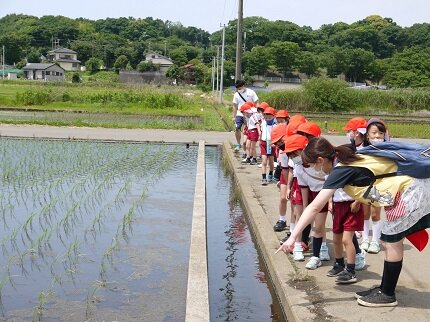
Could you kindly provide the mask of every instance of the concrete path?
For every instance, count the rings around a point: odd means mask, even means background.
[[[430,321],[430,279],[428,274],[430,267],[430,245],[421,254],[408,243],[406,247],[403,269],[398,285],[397,292],[399,306],[394,308],[367,308],[359,306],[353,296],[354,292],[363,290],[380,283],[384,257],[383,252],[376,255],[368,255],[366,259],[368,265],[364,271],[358,272],[358,284],[339,286],[335,284],[333,278],[326,277],[326,273],[330,268],[333,262],[327,262],[315,271],[307,271],[304,266],[306,262],[296,263],[290,257],[283,254],[274,254],[284,233],[274,233],[272,228],[278,217],[279,193],[275,185],[260,186],[261,170],[255,166],[245,166],[240,163],[240,156],[234,154],[231,148],[234,133],[173,131],[167,130],[140,130],[30,126],[0,125],[0,136],[51,138],[151,141],[185,143],[196,143],[200,140],[204,140],[209,144],[220,144],[225,141],[225,150],[243,197],[243,203],[258,244],[281,303],[287,313],[289,321],[415,321]],[[345,136],[329,136],[329,140],[336,144],[346,143]],[[407,140],[416,142],[430,145],[430,140]],[[332,236],[328,228],[328,240],[331,241]],[[329,219],[327,227],[332,227]]]

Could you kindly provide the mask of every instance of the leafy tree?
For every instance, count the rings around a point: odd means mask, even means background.
[[[119,70],[124,69],[125,69],[129,61],[128,60],[127,56],[123,55],[120,55],[116,60],[114,64],[115,71],[118,73],[119,73]]]
[[[292,42],[282,41],[273,41],[269,47],[272,55],[272,59],[277,69],[284,74],[292,69],[295,65],[297,57],[299,50],[298,44]]]
[[[140,72],[157,71],[160,69],[159,65],[155,64],[151,61],[141,61],[137,66],[137,70]]]
[[[95,72],[99,71],[103,63],[101,60],[95,57],[91,57],[93,58],[88,59],[85,64],[86,70],[87,70],[91,73],[95,73]]]
[[[317,71],[320,63],[317,55],[311,52],[301,52],[298,56],[297,62],[299,71],[306,74],[309,78],[314,75]]]
[[[171,51],[170,54],[171,59],[173,60],[175,64],[180,66],[185,65],[188,61],[187,54],[184,48],[178,48]]]
[[[31,48],[29,52],[27,53],[26,57],[28,62],[31,63],[39,63],[40,61],[41,54],[39,50],[35,48]]]
[[[243,69],[247,74],[252,75],[264,75],[268,69],[270,64],[270,53],[268,49],[262,46],[256,46],[250,51],[245,52],[243,56]]]
[[[79,73],[75,72],[74,74],[73,72],[72,79],[72,83],[80,83],[81,81],[81,79]]]
[[[364,81],[370,74],[369,67],[371,63],[375,60],[375,55],[371,52],[365,50],[361,48],[352,49],[346,50],[347,59],[347,63],[344,72],[346,79],[356,82],[359,81]]]

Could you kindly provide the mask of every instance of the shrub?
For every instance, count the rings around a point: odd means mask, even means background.
[[[75,72],[74,74],[73,72],[72,79],[72,83],[80,83],[81,81],[81,79],[79,73]]]
[[[353,100],[346,82],[337,79],[325,78],[313,78],[304,84],[304,92],[305,96],[309,101],[311,108],[320,111],[332,111],[349,110],[355,108],[357,104]]]

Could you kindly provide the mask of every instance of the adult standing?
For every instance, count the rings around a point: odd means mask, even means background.
[[[242,80],[236,80],[235,85],[236,91],[233,98],[233,108],[232,119],[235,124],[235,137],[237,143],[235,147],[235,151],[239,151],[241,146],[241,131],[242,127],[245,122],[243,114],[240,110],[240,107],[246,102],[252,102],[257,104],[259,98],[255,92],[255,91],[245,87],[245,82]],[[246,147],[245,146],[246,142],[243,142],[244,144],[243,150],[246,151]]]

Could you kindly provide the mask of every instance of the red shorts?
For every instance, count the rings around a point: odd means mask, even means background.
[[[285,179],[284,174],[285,173],[287,174],[289,170],[287,169],[282,169],[280,177],[280,181],[279,179],[281,185],[287,185],[287,183]]]
[[[247,136],[250,141],[258,142],[257,141],[259,140],[259,136],[258,129],[248,129],[247,132]]]
[[[267,142],[265,141],[260,140],[260,147],[261,155],[274,156],[275,156],[275,147],[272,146],[271,149],[271,153],[267,153]]]
[[[352,213],[350,207],[354,201],[346,201],[342,202],[333,202],[333,227],[332,231],[336,234],[340,234],[346,231],[362,231],[364,224],[364,218],[363,205],[360,204],[360,207],[357,213]]]
[[[294,205],[303,205],[301,190],[296,177],[294,177],[293,180],[291,190],[291,203]]]
[[[309,204],[315,199],[319,192],[315,192],[315,191],[308,190],[309,198],[308,197],[309,201]],[[320,213],[327,212],[328,210],[328,203],[325,204],[325,205],[320,212]]]

